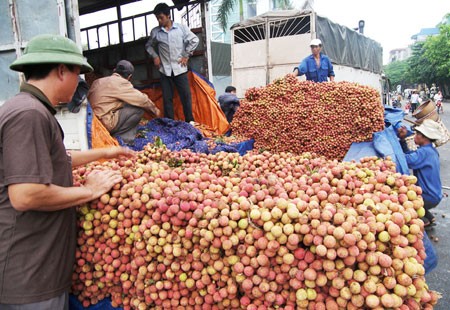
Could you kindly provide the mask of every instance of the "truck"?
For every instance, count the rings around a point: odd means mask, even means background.
[[[17,58],[21,56],[29,40],[37,35],[47,33],[64,35],[77,43],[90,64],[94,67],[95,72],[85,77],[86,80],[110,74],[119,59],[128,59],[134,64],[135,68],[133,83],[138,88],[156,82],[158,78],[158,72],[146,52],[144,47],[151,30],[156,20],[151,10],[135,15],[122,17],[122,6],[139,0],[120,0],[116,1],[102,0],[9,0],[0,2],[0,22],[2,26],[2,34],[0,38],[0,77],[3,83],[2,92],[0,92],[0,105],[18,92],[20,84],[23,80],[22,74],[9,69],[9,65]],[[176,17],[175,21],[187,24],[200,39],[200,43],[190,61],[190,68],[204,76],[209,76],[207,51],[209,42],[206,38],[205,15],[208,0],[179,1],[174,0],[171,8],[172,16]],[[57,118],[65,134],[64,142],[67,150],[85,150],[89,147],[87,124],[90,114],[85,100],[78,113],[71,113],[64,102],[57,107]],[[116,11],[117,19],[81,29],[80,24],[80,16],[110,9]]]
[[[349,81],[373,87],[382,93],[382,48],[379,43],[350,28],[337,24],[309,9],[310,10],[290,10],[269,12],[232,25],[232,52],[231,59],[233,84],[238,86],[238,96],[242,97],[247,89],[251,87],[266,85],[275,79],[292,72],[294,67],[298,66],[302,59],[311,54],[309,44],[312,39],[320,39],[323,43],[322,52],[329,57],[333,65],[336,76],[334,81]]]

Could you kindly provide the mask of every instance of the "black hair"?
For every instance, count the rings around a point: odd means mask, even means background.
[[[126,79],[128,79],[129,76],[133,74],[127,73],[129,72],[124,72],[120,70],[115,69],[115,71],[114,72],[118,74],[122,77]]]
[[[153,15],[158,15],[163,14],[167,16],[171,15],[170,14],[170,7],[165,3],[160,3],[156,5],[153,12],[155,14]]]
[[[436,139],[432,139],[428,137],[424,134],[421,132],[417,130],[416,129],[416,134],[418,133],[422,136],[427,139],[431,142],[433,143],[437,141]]]
[[[114,72],[118,74],[123,77],[123,78],[128,79],[129,76],[133,74],[133,73],[126,69],[121,66],[120,65],[117,69],[117,66],[114,70]]]
[[[30,65],[25,65],[23,68],[23,72],[27,81],[30,79],[39,80],[43,79],[47,77],[51,71],[59,66],[59,64],[55,63],[46,63],[42,64]],[[67,64],[63,64],[72,72],[73,72],[75,67],[74,65]]]
[[[230,93],[237,90],[236,89],[234,86],[227,86],[225,90],[226,93]]]

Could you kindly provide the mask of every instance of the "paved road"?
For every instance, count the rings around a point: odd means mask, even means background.
[[[437,221],[437,225],[427,230],[429,236],[438,238],[432,242],[439,256],[438,267],[425,276],[430,289],[440,292],[443,296],[440,300],[435,308],[437,310],[446,310],[450,309],[450,200],[444,198],[440,205],[431,212],[435,214]],[[443,186],[450,187],[450,142],[439,148],[441,167],[441,177]],[[440,115],[447,128],[450,129],[450,100],[444,103],[444,113]],[[444,193],[450,194],[450,190],[444,190]]]

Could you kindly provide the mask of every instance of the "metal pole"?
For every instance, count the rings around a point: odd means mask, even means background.
[[[125,58],[124,57],[123,52],[123,35],[122,20],[120,4],[120,0],[116,0],[116,6],[118,21],[119,40],[120,50],[121,59]]]
[[[265,21],[265,25],[266,47],[266,70],[266,84],[267,86],[270,82],[270,71],[269,67],[270,57],[270,52],[269,50],[270,46],[269,42],[270,38],[270,30],[268,17],[265,17],[266,23]]]
[[[210,13],[209,6],[208,2],[203,2],[201,5],[201,16],[203,32],[205,36],[206,48],[205,57],[206,55],[206,73],[208,77],[209,81],[213,82],[212,58],[211,47],[211,36]]]
[[[18,15],[16,0],[9,0],[9,7],[13,33],[14,39],[14,48],[16,53],[16,57],[19,58],[22,54],[22,45],[23,45]],[[19,82],[20,84],[25,81],[24,76],[23,74],[18,73],[19,75]]]

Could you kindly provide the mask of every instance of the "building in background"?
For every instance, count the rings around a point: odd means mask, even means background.
[[[213,83],[218,95],[224,92],[225,88],[232,84],[231,71],[231,45],[232,40],[230,28],[233,24],[240,22],[239,5],[239,1],[243,3],[243,20],[266,13],[270,11],[283,9],[281,3],[282,1],[277,0],[236,0],[234,9],[228,16],[228,23],[224,32],[218,20],[219,8],[224,0],[212,0],[209,2],[210,8],[209,21],[210,29],[211,47],[213,74]],[[297,8],[304,2],[312,2],[312,0],[304,1],[291,1],[291,4]]]
[[[398,48],[390,51],[389,54],[389,63],[396,61],[401,61],[405,60],[411,56],[411,49],[409,46],[405,48]]]
[[[412,40],[414,40],[414,42],[420,42],[425,41],[427,37],[437,35],[439,34],[439,28],[437,27],[433,27],[435,28],[422,28],[419,33],[416,34],[411,37]]]
[[[389,63],[397,61],[401,61],[405,60],[410,57],[412,53],[411,46],[417,42],[421,42],[426,41],[427,37],[432,36],[439,35],[440,31],[439,26],[450,24],[450,14],[445,15],[442,20],[442,21],[437,24],[436,27],[430,28],[422,28],[419,33],[413,35],[411,38],[413,42],[410,46],[403,48],[399,48],[389,51]]]

